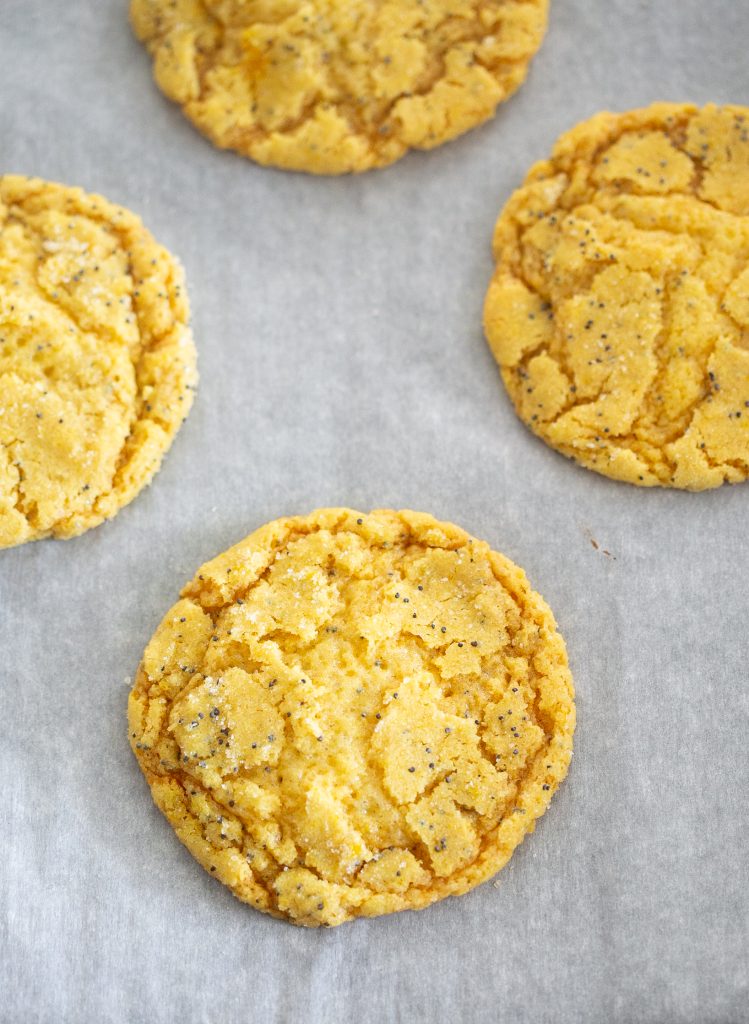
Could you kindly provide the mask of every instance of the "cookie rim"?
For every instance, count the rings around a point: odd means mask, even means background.
[[[340,164],[323,169],[305,165],[313,161],[298,160],[294,157],[287,160],[279,159],[253,152],[252,140],[246,143],[229,141],[215,129],[212,122],[202,117],[195,107],[203,98],[182,98],[170,94],[158,79],[157,61],[159,54],[171,49],[162,42],[169,37],[168,31],[150,35],[140,29],[137,23],[136,7],[142,0],[130,0],[129,21],[136,39],[143,45],[152,61],[152,77],[162,95],[177,106],[196,130],[219,149],[231,151],[259,165],[289,172],[302,173],[325,177],[363,173],[367,171],[387,168],[401,159],[411,151],[428,151],[454,140],[495,118],[498,107],[510,99],[526,80],[531,64],[543,45],[548,29],[550,0],[511,0],[518,3],[531,4],[539,10],[540,26],[533,50],[523,58],[505,59],[502,63],[503,67],[511,65],[513,70],[505,70],[501,76],[494,72],[490,72],[501,93],[488,111],[458,130],[446,130],[440,137],[420,143],[399,143],[397,151],[382,158],[376,157],[360,166],[350,160],[342,160]],[[275,136],[286,137],[287,132],[277,131],[263,135],[263,142]],[[352,130],[346,133],[346,139],[367,137]],[[222,22],[206,9],[207,23]],[[392,101],[392,105],[411,94],[405,93]],[[149,0],[164,5],[165,0]],[[232,65],[217,64],[216,68]]]
[[[749,470],[742,476],[734,479],[724,474],[721,481],[684,484],[658,478],[633,480],[621,472],[587,461],[548,438],[541,428],[522,415],[511,388],[513,367],[502,364],[489,324],[492,291],[496,282],[507,276],[515,280],[515,275],[507,269],[503,258],[505,237],[516,232],[512,222],[515,209],[522,209],[521,199],[527,187],[565,175],[569,178],[575,169],[587,164],[591,165],[601,149],[613,144],[626,132],[647,128],[653,129],[655,120],[661,123],[677,119],[687,124],[690,118],[704,112],[720,111],[749,118],[749,106],[735,103],[655,101],[650,104],[618,111],[600,110],[569,127],[556,137],[548,156],[535,161],[504,203],[495,221],[492,236],[493,269],[485,294],[482,309],[482,325],[484,337],[498,368],[507,397],[518,420],[548,448],[581,468],[618,483],[641,487],[694,493],[745,482],[749,477]]]
[[[66,205],[72,204],[76,215],[85,217],[112,232],[128,259],[128,269],[132,276],[132,247],[134,243],[145,245],[150,255],[166,257],[172,277],[180,295],[182,309],[178,315],[172,306],[173,316],[168,330],[149,336],[147,343],[142,341],[137,361],[132,363],[135,376],[144,357],[169,340],[175,347],[174,357],[167,363],[171,372],[159,375],[152,387],[148,403],[143,402],[141,386],[136,386],[136,411],[129,432],[123,444],[109,490],[98,495],[95,504],[88,510],[75,510],[47,529],[34,529],[29,522],[30,534],[17,542],[0,545],[0,551],[49,538],[65,540],[79,536],[112,518],[138,496],[152,481],[192,408],[198,383],[197,352],[190,323],[190,304],[186,288],[184,267],[177,256],[158,242],[139,216],[127,207],[112,202],[99,193],[89,192],[80,187],[38,177],[10,173],[0,175],[0,201],[10,212],[17,201],[5,202],[4,189],[25,191],[24,199],[44,196],[61,197]],[[138,465],[141,448],[127,449],[138,427],[149,422],[160,429],[152,460],[144,466]],[[164,426],[164,420],[150,413],[146,405],[157,406],[161,395],[169,395],[175,382],[183,382],[179,389],[184,398],[178,419],[172,419]],[[147,301],[140,316],[134,304],[133,312],[139,324],[156,305],[155,301]],[[118,477],[124,481],[119,491],[114,485]],[[137,281],[134,277],[132,295],[137,289]],[[97,340],[106,342],[97,331]],[[135,475],[128,483],[131,470]]]
[[[318,508],[306,515],[290,516],[270,521],[201,566],[180,592],[181,598],[196,599],[203,612],[220,611],[229,601],[230,586],[227,581],[238,559],[247,559],[252,566],[255,578],[270,565],[275,551],[304,526],[312,523],[315,529],[354,529],[369,517],[398,517],[412,529],[417,540],[435,530],[458,547],[471,543],[485,548],[494,576],[509,591],[508,583],[497,576],[498,570],[512,573],[547,633],[543,650],[553,664],[554,676],[539,675],[551,689],[557,690],[560,703],[554,706],[554,731],[549,735],[547,745],[535,755],[517,790],[516,808],[480,839],[480,851],[475,860],[446,878],[434,877],[430,886],[409,888],[403,893],[375,893],[340,921],[300,920],[278,909],[266,888],[253,880],[244,894],[223,879],[210,854],[210,844],[187,829],[179,829],[168,811],[178,791],[185,792],[175,774],[160,775],[149,767],[138,743],[140,719],[136,718],[135,698],[152,685],[141,658],[128,699],[128,734],[131,747],[155,801],[173,831],[205,871],[217,878],[241,901],[273,917],[304,927],[333,926],[360,918],[423,908],[448,896],[464,894],[497,874],[548,809],[551,799],[567,775],[571,760],[576,717],[575,694],[565,643],[550,607],[541,595],[532,588],[523,569],[503,555],[454,524],[412,510],[375,509],[366,514],[346,507]],[[152,637],[169,620],[179,602],[166,611]],[[527,806],[515,813],[522,802],[538,808],[533,814]]]

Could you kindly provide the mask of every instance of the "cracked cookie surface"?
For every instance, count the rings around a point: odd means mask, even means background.
[[[484,321],[487,337],[518,415],[545,442],[589,469],[632,484],[699,490],[745,480],[749,472],[749,108],[658,104],[622,114],[601,113],[559,138],[550,160],[538,163],[506,205],[496,225],[494,243],[496,269],[486,297]]]
[[[188,307],[180,264],[152,238],[134,213],[76,189],[27,177],[0,176],[0,548],[48,536],[73,537],[111,517],[149,482],[190,407],[196,380],[195,352],[188,324]]]
[[[422,907],[448,895],[464,892],[498,872],[544,811],[569,766],[575,713],[565,647],[549,608],[516,565],[456,527],[415,512],[329,510],[270,523],[201,568],[163,620],[146,650],[129,699],[130,741],[157,804],[196,859],[244,901],[261,910],[304,926],[335,925],[352,918]]]
[[[496,107],[523,82],[529,61],[542,43],[549,0],[314,0],[132,0],[130,17],[136,33],[152,54],[157,84],[216,145],[233,149],[260,163],[320,174],[355,172],[390,164],[411,148],[430,149],[490,118]]]

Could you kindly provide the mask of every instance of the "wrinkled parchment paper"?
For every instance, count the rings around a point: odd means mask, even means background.
[[[532,161],[545,155],[558,133],[601,108],[623,109],[660,99],[749,102],[749,3],[741,0],[553,0],[550,31],[525,85],[490,124],[441,149],[356,178],[326,181],[264,169],[211,147],[153,87],[149,59],[128,30],[125,0],[0,0],[0,131],[2,168],[85,186],[133,208],[186,266],[202,375],[197,401],[152,487],[108,524],[72,542],[43,542],[0,553],[0,676],[2,680],[0,835],[0,1020],[14,1024],[183,1024],[252,1022],[471,1024],[572,1022],[728,1024],[748,1020],[749,947],[747,601],[749,484],[698,495],[638,490],[578,469],[534,439],[516,420],[479,327],[495,216]],[[155,807],[127,745],[124,713],[129,680],[158,621],[197,566],[272,517],[335,505],[418,508],[460,524],[521,564],[552,606],[567,641],[578,692],[579,722],[572,770],[544,819],[493,884],[431,908],[321,931],[298,930],[244,907],[194,862]]]

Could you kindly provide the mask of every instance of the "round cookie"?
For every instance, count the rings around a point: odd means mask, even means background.
[[[536,164],[502,211],[495,230],[494,249],[497,266],[485,302],[485,332],[520,418],[549,445],[586,467],[613,478],[640,485],[700,490],[746,479],[749,472],[749,108],[660,104],[622,114],[601,113],[559,138],[550,159]]]
[[[217,146],[233,149],[259,163],[319,174],[357,172],[390,164],[411,148],[430,149],[485,121],[524,80],[528,63],[541,44],[546,25],[548,0],[277,0],[131,0],[131,19],[136,33],[153,56],[156,83]]]
[[[135,214],[76,188],[18,176],[0,177],[0,549],[48,536],[72,538],[112,516],[150,481],[192,403],[196,377],[196,357],[188,322],[189,311],[180,264],[152,238]]]
[[[564,644],[548,606],[530,587],[522,570],[458,528],[414,512],[377,511],[367,515],[343,508],[272,522],[201,568],[164,619],[146,649],[129,699],[129,739],[157,803],[193,856],[242,900],[263,911],[304,926],[337,925],[349,919],[423,907],[446,896],[465,892],[498,872],[544,810],[569,767],[575,718],[572,683]]]

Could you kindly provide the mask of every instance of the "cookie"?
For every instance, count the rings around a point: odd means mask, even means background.
[[[75,536],[111,517],[150,481],[192,403],[196,379],[195,352],[188,324],[188,306],[180,264],[152,238],[135,214],[76,188],[17,176],[0,177],[0,548],[50,536],[64,538]]]
[[[485,303],[485,332],[518,415],[545,442],[587,468],[631,484],[700,490],[746,479],[749,469],[749,108],[661,104],[621,114],[601,113],[559,138],[550,159],[536,164],[501,213],[494,237],[496,268]]]
[[[575,717],[572,685],[564,644],[549,608],[516,565],[454,526],[414,512],[379,511],[366,515],[343,508],[272,522],[202,567],[164,618],[145,651],[129,700],[130,741],[156,802],[190,852],[210,872],[252,907],[303,926],[337,925],[352,918],[423,907],[448,895],[463,893],[497,873],[546,809],[569,764]]]
[[[131,19],[136,33],[152,54],[157,84],[213,142],[263,164],[318,174],[356,172],[390,164],[411,148],[430,149],[485,121],[523,81],[529,61],[541,44],[546,25],[548,0],[251,0],[131,0]]]

